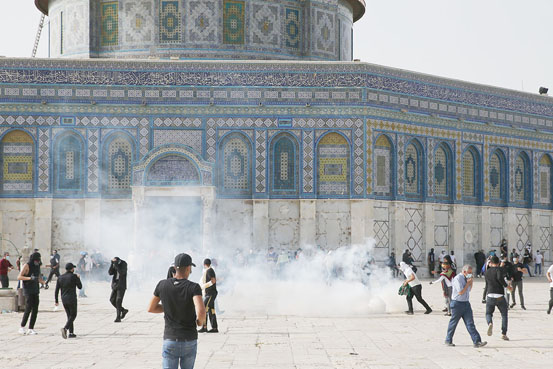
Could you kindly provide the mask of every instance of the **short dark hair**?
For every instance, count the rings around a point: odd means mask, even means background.
[[[493,257],[492,255],[491,262],[491,263],[495,264],[499,264],[499,259],[495,254]]]
[[[204,265],[210,266],[211,264],[211,260],[208,258],[206,258],[203,263],[204,263]]]

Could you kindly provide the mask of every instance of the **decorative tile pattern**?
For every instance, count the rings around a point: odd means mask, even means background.
[[[181,38],[181,19],[179,11],[179,0],[161,0],[159,8],[159,37],[161,43],[179,43]]]
[[[303,165],[302,169],[303,179],[303,191],[306,193],[313,193],[314,189],[314,146],[315,142],[313,130],[304,130],[303,133]]]
[[[203,132],[199,130],[184,130],[164,129],[162,130],[155,130],[153,139],[155,147],[163,145],[172,144],[177,144],[184,145],[188,146],[193,149],[197,152],[201,154],[202,152],[202,140]]]
[[[89,129],[88,132],[88,173],[88,192],[97,192],[99,189],[99,148],[100,144],[99,139],[99,129]]]
[[[279,8],[280,6],[265,2],[249,2],[251,16],[250,25],[250,43],[253,45],[258,45],[272,47],[279,47],[280,43],[280,36],[282,31],[281,26],[281,18]]]
[[[256,158],[255,163],[255,173],[256,193],[262,193],[266,192],[266,186],[267,180],[266,176],[267,160],[267,146],[266,131],[257,130],[255,133]]]
[[[550,158],[547,154],[543,154],[539,162],[539,171],[538,180],[534,181],[539,183],[539,202],[547,205],[551,204],[551,180],[552,170],[551,172],[552,163]]]
[[[463,196],[466,197],[472,198],[476,197],[475,174],[475,170],[477,167],[475,163],[476,159],[472,151],[467,149],[463,155]]]
[[[356,120],[356,125],[353,131],[353,171],[354,191],[355,195],[361,196],[364,195],[365,183],[365,172],[364,145],[364,131],[362,127],[362,120]]]
[[[152,186],[160,186],[181,185],[183,184],[192,185],[200,183],[200,176],[198,171],[192,162],[185,157],[180,155],[166,155],[154,162],[149,169],[146,178],[146,184]]]
[[[187,1],[186,6],[189,22],[185,25],[188,38],[190,42],[197,44],[214,43],[218,41],[217,34],[218,30],[217,26],[220,12],[219,7],[219,2],[212,0],[196,0],[194,1]]]
[[[352,24],[342,19],[339,21],[340,27],[340,35],[339,39],[340,43],[340,60],[347,61],[352,61],[352,32],[353,34]]]
[[[449,210],[434,210],[434,217],[435,221],[434,232],[434,247],[448,250],[449,246]]]
[[[119,32],[118,21],[118,1],[113,1],[109,2],[104,2],[100,4],[101,10],[101,46],[113,46],[118,45],[118,36]]]
[[[392,145],[389,139],[386,135],[380,135],[375,143],[374,152],[373,170],[374,174],[374,193],[380,196],[387,196],[391,195],[391,185],[392,173],[391,171]]]
[[[33,189],[34,169],[34,142],[31,136],[23,130],[13,130],[5,135],[2,140],[0,146],[1,154],[0,159],[2,164],[1,177],[1,187],[0,191],[5,194],[20,194],[31,193]]]
[[[421,191],[420,190],[421,187],[420,170],[421,165],[420,160],[421,153],[414,144],[410,143],[405,150],[405,194],[420,195]]]
[[[220,145],[220,157],[222,160],[218,166],[221,173],[221,193],[227,195],[251,195],[252,191],[251,168],[251,153],[252,149],[251,144],[247,138],[243,134],[237,133],[231,133],[225,137]]]
[[[57,139],[55,146],[54,171],[56,180],[55,187],[56,192],[61,193],[65,192],[72,193],[76,191],[82,191],[83,187],[83,144],[81,139],[74,134],[67,134]]]
[[[514,174],[513,183],[514,181],[515,200],[521,202],[527,201],[528,197],[529,189],[528,182],[528,164],[526,159],[521,152],[516,158],[515,163]]]
[[[45,192],[49,191],[50,187],[50,163],[50,130],[47,128],[39,128],[38,151],[38,192]]]
[[[154,27],[154,4],[152,0],[142,0],[138,1],[128,1],[123,3],[123,7],[124,11],[121,15],[123,27],[123,43],[128,45],[150,43],[154,41],[154,37],[153,33]]]
[[[517,225],[515,230],[517,237],[516,246],[519,251],[523,250],[530,240],[529,235],[530,228],[529,215],[525,213],[517,213],[516,215]]]
[[[287,133],[283,133],[271,140],[271,156],[270,161],[272,166],[271,175],[269,180],[272,181],[271,194],[277,194],[293,195],[298,193],[299,186],[298,159],[298,146],[296,140],[292,136]]]
[[[405,135],[398,135],[397,142],[397,165],[396,167],[398,172],[397,179],[397,191],[398,195],[403,195],[405,191],[405,144]]]
[[[489,183],[490,199],[493,201],[504,200],[505,186],[505,172],[504,165],[505,161],[500,158],[501,152],[495,151],[490,158],[488,167],[489,169]]]
[[[449,195],[448,192],[450,178],[448,178],[448,171],[449,165],[448,160],[448,156],[446,152],[442,146],[439,146],[436,150],[434,156],[434,195],[438,197],[444,197]]]
[[[545,260],[550,260],[552,239],[551,234],[551,223],[550,225],[551,220],[549,215],[541,215],[539,218],[539,228],[538,247],[544,255]]]
[[[435,181],[434,174],[434,155],[435,155],[434,151],[436,146],[436,142],[434,138],[430,137],[431,138],[426,138],[428,148],[426,152],[426,182],[427,180],[426,186],[427,196],[432,197],[434,196],[434,179]],[[424,157],[423,160],[424,163]]]
[[[316,53],[328,54],[333,55],[336,53],[336,16],[331,12],[318,8],[314,8],[313,12],[312,31],[314,36],[312,36],[314,41],[313,50]]]
[[[374,213],[373,228],[375,243],[375,248],[389,249],[391,245],[390,238],[390,218],[389,211],[388,207],[382,206],[374,206]]]
[[[411,252],[415,261],[422,261],[424,254],[422,243],[424,226],[422,212],[421,208],[405,208],[406,227],[407,233],[408,238],[406,243],[407,247]]]
[[[245,2],[237,0],[223,0],[223,44],[234,44],[239,45],[245,43]]]
[[[335,195],[349,195],[349,187],[350,149],[348,143],[344,137],[337,133],[332,132],[325,135],[318,143],[317,148],[318,169],[317,174],[318,196]]]
[[[490,241],[492,246],[496,247],[500,245],[501,241],[504,237],[503,232],[503,213],[490,213]]]
[[[127,135],[119,133],[110,138],[104,150],[103,173],[104,180],[103,191],[113,194],[129,194],[131,191],[131,179],[133,159],[133,152],[132,145]]]
[[[139,140],[140,152],[140,156],[143,157],[147,154],[150,149],[150,140],[149,136],[150,132],[149,127],[149,120],[145,118],[139,120],[135,118],[135,123],[138,127]]]
[[[285,29],[284,33],[285,41],[285,46],[290,49],[299,50],[301,49],[301,17],[301,10],[294,8],[285,8],[285,16],[284,25]]]

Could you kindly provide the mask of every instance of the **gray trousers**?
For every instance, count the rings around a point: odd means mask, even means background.
[[[517,288],[519,293],[520,301],[521,306],[524,306],[523,286],[523,281],[513,281],[512,283],[513,289],[511,293],[513,300],[513,304],[516,304],[516,300],[515,295]]]

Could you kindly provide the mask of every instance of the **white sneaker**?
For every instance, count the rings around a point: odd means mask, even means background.
[[[26,328],[24,327],[20,327],[18,333],[24,335],[26,334]]]
[[[27,335],[37,335],[38,333],[32,329],[29,329],[27,333]]]

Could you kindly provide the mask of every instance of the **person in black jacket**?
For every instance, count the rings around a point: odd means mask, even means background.
[[[25,297],[25,311],[21,322],[21,326],[19,330],[21,334],[33,335],[37,334],[34,328],[38,313],[39,301],[39,283],[44,285],[44,282],[41,277],[40,265],[42,264],[40,253],[34,252],[30,257],[29,262],[24,265],[17,279],[23,283],[23,293]],[[24,329],[30,316],[29,329],[28,332]]]
[[[50,260],[50,264],[49,266],[51,269],[48,278],[44,287],[46,289],[48,289],[48,285],[52,279],[52,277],[55,275],[58,279],[60,276],[59,268],[60,264],[60,256],[57,252],[57,250],[54,250]]]
[[[495,255],[491,258],[489,266],[486,271],[485,276],[487,287],[486,310],[486,320],[488,324],[488,328],[487,335],[491,336],[493,332],[493,314],[495,310],[497,306],[502,316],[502,340],[510,340],[507,336],[508,320],[508,306],[504,295],[505,293],[505,288],[511,290],[511,288],[506,282],[504,272],[499,266],[499,258]]]
[[[474,256],[476,263],[476,277],[481,277],[485,274],[481,271],[486,261],[486,256],[483,251],[484,250],[480,250],[474,254]]]
[[[76,288],[83,289],[79,274],[74,274],[75,266],[71,263],[67,263],[65,267],[66,272],[58,278],[55,291],[55,305],[58,306],[59,302],[58,298],[60,290],[61,290],[62,303],[67,316],[67,321],[65,325],[61,330],[62,337],[65,339],[70,338],[75,338],[73,323],[77,315],[77,299]],[[69,335],[67,334],[69,330]]]
[[[113,276],[111,285],[112,291],[110,298],[111,304],[116,308],[117,312],[116,318],[114,322],[121,322],[129,311],[127,309],[123,308],[122,303],[127,286],[127,263],[123,260],[118,257],[114,257],[111,262],[111,265],[109,269],[108,274]]]

